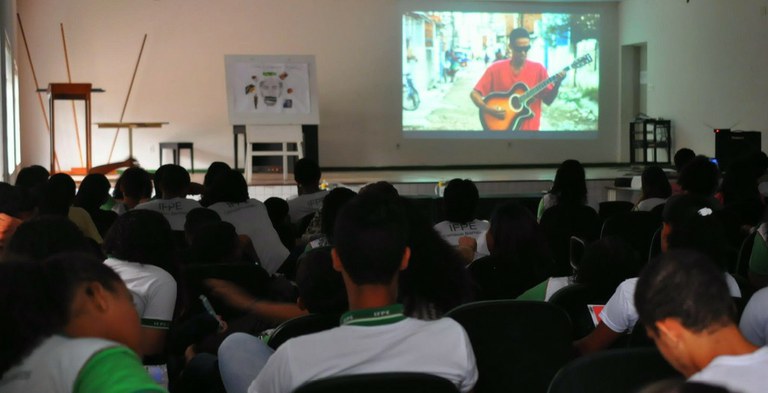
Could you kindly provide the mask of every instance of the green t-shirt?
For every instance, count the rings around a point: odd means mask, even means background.
[[[753,243],[752,252],[749,259],[749,269],[751,273],[762,275],[768,275],[768,246],[760,233],[756,233]]]
[[[139,358],[128,348],[121,346],[116,346],[105,349],[94,354],[86,363],[80,371],[74,386],[73,393],[128,393],[151,392],[168,392],[164,388],[153,381],[143,366]]]
[[[544,301],[546,296],[546,292],[549,280],[544,280],[544,281],[526,291],[516,298],[516,300],[542,301]]]

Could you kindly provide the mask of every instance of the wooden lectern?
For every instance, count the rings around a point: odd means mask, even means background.
[[[56,100],[82,100],[85,104],[85,139],[86,149],[85,158],[86,174],[92,167],[92,160],[91,117],[91,92],[102,92],[105,90],[99,89],[92,89],[91,83],[50,83],[46,91],[49,95],[50,138],[50,173],[56,172],[55,167],[55,106],[54,104]],[[75,137],[79,138],[79,134]]]

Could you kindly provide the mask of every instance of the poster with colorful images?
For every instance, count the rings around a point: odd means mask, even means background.
[[[230,118],[234,124],[271,124],[275,123],[316,124],[318,121],[306,121],[317,118],[317,106],[314,94],[314,58],[307,56],[233,56],[226,56],[227,85],[229,100]]]

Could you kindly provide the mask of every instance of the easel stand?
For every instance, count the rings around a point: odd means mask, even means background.
[[[304,157],[303,146],[302,125],[245,125],[244,161],[245,176],[248,183],[252,180],[253,172],[252,157],[277,156],[282,156],[283,181],[287,179],[288,165],[288,157],[294,156],[300,159]],[[259,151],[253,151],[251,143],[281,143],[281,150]],[[289,144],[296,144],[296,150],[288,150]]]

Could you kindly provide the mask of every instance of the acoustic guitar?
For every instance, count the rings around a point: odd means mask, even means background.
[[[535,98],[537,94],[547,87],[551,83],[556,82],[559,78],[559,72],[529,89],[525,83],[521,82],[516,83],[511,89],[505,92],[493,92],[489,94],[483,99],[486,104],[491,107],[505,110],[505,115],[503,119],[494,116],[480,109],[480,120],[484,129],[490,131],[499,131],[518,130],[523,121],[535,115],[528,106],[529,101]],[[575,60],[572,64],[560,71],[567,71],[571,69],[576,69],[594,61],[589,53]]]

